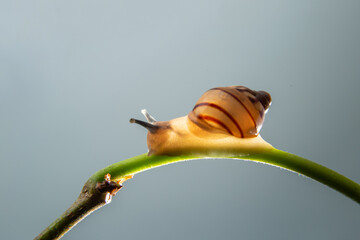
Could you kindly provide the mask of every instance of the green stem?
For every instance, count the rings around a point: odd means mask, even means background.
[[[59,239],[75,225],[93,211],[110,202],[111,198],[111,193],[115,186],[116,190],[121,189],[115,185],[107,184],[104,178],[106,174],[111,174],[111,181],[116,181],[131,175],[160,166],[183,161],[207,158],[207,156],[193,156],[189,155],[183,156],[152,156],[148,157],[145,153],[138,156],[127,159],[111,165],[93,174],[85,184],[83,189],[79,197],[67,211],[57,219],[34,239]],[[241,159],[264,163],[290,170],[297,173],[304,175],[320,182],[342,193],[360,204],[360,185],[340,174],[328,168],[301,157],[300,157],[274,148],[260,153],[239,154],[238,156],[226,157],[219,155],[210,158]],[[102,189],[108,188],[108,191],[99,191],[99,183],[104,183]]]
[[[247,160],[264,163],[283,168],[301,174],[318,181],[342,193],[360,204],[360,185],[355,182],[336,172],[319,164],[298,156],[274,148],[265,152],[259,153],[254,153],[230,157],[217,156],[211,158],[227,158]],[[138,156],[124,160],[109,166],[95,173],[91,178],[93,181],[102,181],[107,173],[111,174],[112,180],[116,180],[128,175],[135,174],[156,167],[172,163],[189,160],[202,159],[205,157],[193,156],[189,155],[183,156],[152,156],[148,157],[145,153]]]

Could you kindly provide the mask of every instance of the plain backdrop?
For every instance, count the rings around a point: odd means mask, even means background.
[[[272,94],[273,101],[261,133],[262,137],[278,148],[310,159],[337,171],[360,183],[359,137],[360,43],[360,1],[309,0],[297,1],[151,0],[73,1],[10,1],[0,0],[0,179],[1,183],[0,204],[0,239],[32,239],[69,207],[78,195],[84,182],[96,171],[108,165],[147,151],[145,129],[129,124],[129,117],[143,118],[139,110],[145,108],[159,120],[167,120],[185,115],[191,110],[196,101],[207,89],[220,86],[243,85],[256,90],[266,90]],[[63,239],[271,239],[325,239],[360,239],[360,209],[358,204],[326,186],[297,174],[266,165],[234,160],[200,160],[165,166],[139,174],[122,189],[109,205],[89,216],[66,235]]]

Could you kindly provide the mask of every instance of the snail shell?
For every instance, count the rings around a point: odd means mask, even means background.
[[[271,96],[267,92],[261,91],[254,91],[248,88],[241,86],[233,86],[229,87],[220,87],[211,89],[204,93],[194,106],[193,110],[188,114],[189,119],[200,127],[213,132],[223,132],[239,138],[245,138],[254,137],[258,135],[264,121],[265,114],[271,104]]]

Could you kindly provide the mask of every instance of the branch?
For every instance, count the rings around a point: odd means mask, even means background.
[[[118,184],[109,181],[97,182],[89,179],[85,184],[79,196],[75,202],[57,219],[34,239],[59,239],[73,227],[79,222],[91,213],[97,209],[111,202],[111,197],[114,192],[119,190],[122,186]]]
[[[77,200],[71,206],[71,207],[35,238],[40,240],[51,239],[59,239],[75,225],[92,212],[110,202],[112,198],[121,187],[121,183],[130,178],[137,173],[157,167],[182,161],[208,158],[205,156],[152,156],[148,157],[145,153],[141,155],[127,159],[111,165],[93,174],[85,184]],[[340,174],[330,169],[306,159],[283,151],[273,148],[260,153],[242,154],[238,156],[226,157],[220,155],[212,158],[240,159],[264,163],[283,168],[311,178],[320,182],[342,193],[356,202],[360,204],[360,185]]]

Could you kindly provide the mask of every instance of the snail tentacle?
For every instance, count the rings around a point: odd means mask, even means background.
[[[156,121],[156,119],[148,113],[146,109],[142,109],[141,112],[145,117],[149,123],[155,123]]]
[[[135,123],[140,125],[146,128],[149,132],[154,133],[159,129],[159,126],[155,125],[151,123],[145,122],[144,121],[132,118],[130,119],[130,123]]]

